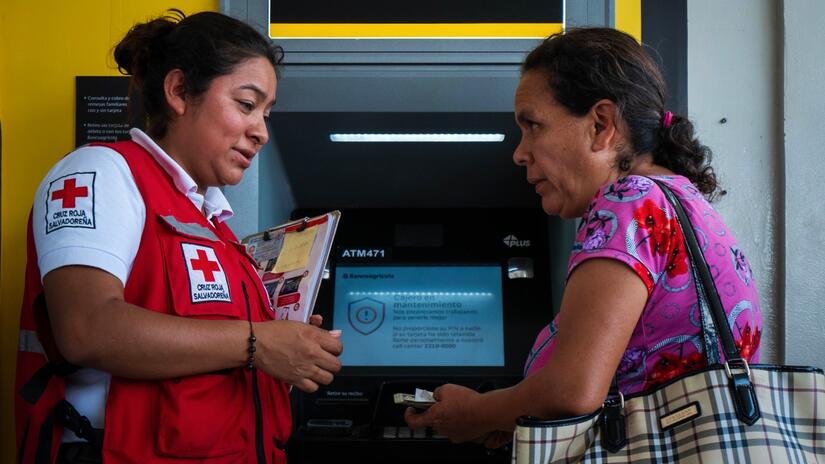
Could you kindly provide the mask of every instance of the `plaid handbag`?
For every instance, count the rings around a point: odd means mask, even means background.
[[[654,180],[664,192],[675,209],[684,234],[703,317],[703,335],[709,360],[718,360],[704,369],[684,374],[656,388],[627,397],[609,398],[601,408],[590,415],[558,420],[541,420],[528,417],[519,418],[514,434],[512,463],[621,463],[625,462],[686,463],[825,463],[825,375],[820,368],[770,365],[749,365],[739,355],[719,297],[689,220],[678,200],[666,185]],[[719,364],[719,341],[728,362]]]

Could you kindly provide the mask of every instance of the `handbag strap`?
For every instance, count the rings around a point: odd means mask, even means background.
[[[651,179],[659,186],[675,210],[678,222],[685,238],[687,252],[692,267],[698,275],[700,285],[710,309],[710,314],[724,351],[725,357],[728,362],[737,361],[743,361],[735,344],[735,340],[714,281],[711,276],[709,268],[695,234],[692,224],[681,203],[669,187],[659,180]]]
[[[721,363],[722,355],[720,349],[720,345],[717,331],[710,313],[708,299],[701,284],[699,276],[693,264],[691,263],[690,269],[697,295],[697,304],[699,311],[703,342],[707,359],[709,365]]]
[[[729,324],[716,287],[697,239],[691,222],[679,200],[668,186],[655,179],[651,179],[659,186],[675,210],[678,222],[683,232],[687,246],[686,250],[692,267],[699,276],[702,290],[710,307],[710,312],[713,323],[720,338],[726,359],[725,366],[726,373],[730,381],[729,385],[735,407],[737,418],[746,425],[753,425],[761,416],[760,410],[755,390],[750,378],[750,370],[746,360],[742,358],[736,346],[732,330]],[[745,371],[731,371],[731,366],[739,364]],[[697,295],[701,299],[703,295]]]

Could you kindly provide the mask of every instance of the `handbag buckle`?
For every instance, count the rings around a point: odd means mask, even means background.
[[[604,405],[600,418],[602,430],[602,446],[611,453],[616,453],[626,446],[628,442],[626,428],[626,418],[623,413],[625,405],[623,393],[618,392],[618,402],[614,398]]]
[[[726,374],[728,379],[732,379],[733,375],[731,369],[730,364],[739,363],[741,362],[742,365],[741,368],[744,368],[746,374],[748,378],[752,380],[751,377],[751,372],[748,364],[746,360],[742,358],[738,358],[740,359],[726,360],[724,365]]]
[[[615,396],[607,398],[603,404],[603,408],[619,406],[619,410],[624,410],[625,406],[625,402],[624,395],[619,391],[614,392],[619,396],[615,398]]]
[[[730,381],[729,385],[736,412],[736,416],[742,423],[748,426],[753,425],[761,416],[758,400],[752,381],[750,369],[747,362],[741,358],[737,358],[725,363],[725,367],[726,373]],[[730,366],[735,363],[741,363],[744,368],[744,372],[732,372]]]

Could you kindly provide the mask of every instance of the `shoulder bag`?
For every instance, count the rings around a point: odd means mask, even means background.
[[[685,239],[703,318],[703,335],[709,360],[719,360],[720,341],[726,363],[712,363],[706,368],[684,374],[654,389],[628,396],[610,397],[600,409],[589,415],[559,420],[544,420],[528,417],[519,417],[514,434],[512,462],[517,464],[548,463],[643,463],[647,462],[710,463],[825,463],[825,374],[818,368],[775,365],[749,365],[739,354],[716,288],[688,217],[678,199],[666,185],[654,180],[664,192],[674,209]]]

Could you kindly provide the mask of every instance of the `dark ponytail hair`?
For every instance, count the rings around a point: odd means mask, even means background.
[[[273,44],[250,26],[234,18],[216,12],[200,12],[187,17],[181,10],[171,9],[163,16],[134,26],[114,48],[114,57],[121,73],[131,75],[130,94],[139,91],[147,118],[147,132],[156,139],[166,136],[170,116],[163,89],[166,74],[175,69],[180,69],[184,73],[186,95],[196,98],[204,93],[215,78],[232,73],[239,64],[248,59],[258,57],[266,58],[276,71],[283,58],[283,48]]]
[[[712,152],[695,137],[692,123],[685,117],[673,115],[669,125],[665,127],[665,82],[656,64],[632,36],[611,28],[578,28],[550,36],[529,54],[522,65],[522,73],[535,70],[544,74],[555,99],[574,114],[580,116],[586,114],[600,99],[608,99],[616,103],[620,117],[628,127],[630,147],[620,151],[616,161],[621,171],[628,171],[634,158],[646,153],[652,153],[654,163],[686,177],[709,199],[715,198],[718,188],[716,177],[710,163]]]

